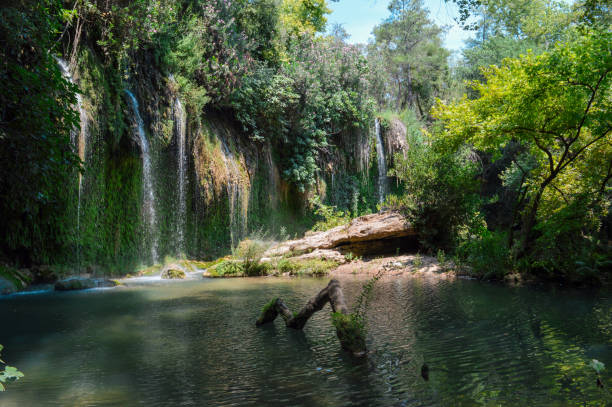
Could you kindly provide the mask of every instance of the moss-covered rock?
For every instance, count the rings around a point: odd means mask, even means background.
[[[67,291],[88,289],[97,287],[96,283],[93,279],[85,278],[74,277],[72,278],[65,279],[56,282],[54,287],[56,291]]]
[[[182,269],[174,268],[167,268],[162,271],[161,278],[164,279],[185,279],[186,277],[186,273]]]

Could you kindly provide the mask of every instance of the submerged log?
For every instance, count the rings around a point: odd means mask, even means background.
[[[283,318],[287,327],[300,330],[304,327],[310,317],[316,312],[320,310],[329,302],[332,309],[332,321],[336,329],[336,332],[342,348],[352,353],[357,356],[362,356],[366,354],[365,338],[365,330],[363,324],[352,315],[348,313],[348,309],[345,302],[343,293],[338,280],[332,279],[317,295],[310,299],[306,305],[297,313],[293,314],[280,298],[276,298],[265,305],[260,316],[256,321],[256,325],[260,326],[274,321],[279,314]]]

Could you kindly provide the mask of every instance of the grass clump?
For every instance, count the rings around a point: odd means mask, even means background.
[[[224,260],[209,268],[208,272],[211,277],[239,277],[244,276],[244,271],[243,267],[241,263],[234,260]]]
[[[299,260],[282,259],[277,263],[276,268],[277,272],[281,274],[298,275],[323,276],[329,273],[329,271],[339,266],[336,262],[328,260],[316,259],[297,261]]]
[[[260,239],[255,238],[253,239],[248,239],[241,241],[235,250],[234,257],[241,261],[244,275],[249,276],[262,276],[267,274],[269,267],[266,263],[262,263],[261,260],[265,251],[270,247],[271,243]]]

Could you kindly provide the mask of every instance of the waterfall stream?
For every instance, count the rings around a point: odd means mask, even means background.
[[[186,139],[186,115],[180,99],[176,97],[173,106],[173,114],[175,134],[177,144],[178,182],[178,206],[176,227],[177,227],[178,246],[179,254],[185,254],[185,235],[187,207],[186,200],[187,168]]]
[[[245,206],[243,203],[243,190],[240,184],[240,171],[235,161],[233,154],[223,139],[220,139],[222,146],[224,161],[228,174],[227,188],[230,220],[230,236],[232,248],[236,247],[242,237],[246,234],[247,214]]]
[[[143,186],[143,200],[142,205],[146,228],[146,232],[151,248],[151,259],[154,264],[158,259],[157,227],[155,204],[155,199],[153,173],[149,144],[145,133],[143,120],[139,112],[139,105],[137,99],[129,90],[124,90],[128,97],[132,106],[135,122],[137,129],[137,135],[139,143],[141,147],[142,154],[143,170],[142,180]]]
[[[387,171],[385,155],[381,133],[380,122],[377,117],[375,121],[376,145],[377,158],[378,170],[378,181],[379,203],[383,203],[387,190]]]
[[[74,149],[83,164],[85,166],[89,132],[88,131],[88,120],[87,113],[84,107],[81,93],[76,93],[77,103],[77,108],[79,112],[80,130],[78,133],[75,128],[71,133],[71,142]],[[77,233],[79,242],[77,245],[77,266],[80,270],[80,242],[81,238],[80,227],[81,199],[83,183],[83,175],[79,170],[78,181],[77,219]],[[69,66],[65,60],[55,57],[63,76],[73,84],[75,84],[75,82]]]

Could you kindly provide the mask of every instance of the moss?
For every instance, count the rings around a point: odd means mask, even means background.
[[[264,305],[261,312],[263,313],[261,314],[268,312],[271,308],[275,307],[278,297],[271,300],[271,301]]]
[[[186,278],[186,274],[183,270],[170,268],[168,269],[163,271],[161,275],[162,280],[163,279],[182,279]]]
[[[365,338],[366,334],[364,325],[353,314],[345,314],[334,312],[332,315],[332,323],[336,329],[337,336],[341,344],[342,348],[355,354],[363,354],[366,350]]]
[[[274,320],[278,314],[276,307],[277,301],[279,301],[279,297],[273,299],[269,302],[263,307],[260,315],[256,322],[257,326],[274,321]]]
[[[17,269],[10,267],[0,266],[0,277],[6,280],[10,283],[17,289],[21,289],[25,287],[29,282],[24,276],[19,273]]]
[[[212,277],[240,277],[244,276],[244,269],[242,263],[234,260],[225,260],[208,269],[209,275]]]
[[[302,260],[282,259],[277,262],[276,269],[281,274],[287,273],[290,275],[303,275],[320,276],[328,274],[329,271],[337,267],[339,263],[329,260],[318,259],[306,260]]]

